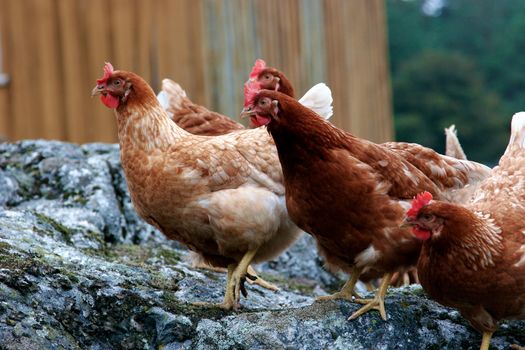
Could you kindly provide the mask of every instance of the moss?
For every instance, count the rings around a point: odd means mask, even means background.
[[[80,282],[80,280],[76,274],[74,274],[71,270],[67,270],[67,269],[62,271],[62,274],[69,279],[70,282],[76,284]]]
[[[175,251],[177,250],[171,249],[170,249],[163,248],[159,249],[158,255],[162,257],[165,263],[169,265],[176,265],[180,260],[180,255]]]
[[[202,306],[189,303],[183,303],[177,298],[173,292],[165,292],[162,297],[166,308],[170,313],[186,315],[195,325],[203,318],[217,320],[222,318],[228,315],[242,313],[235,311],[227,311],[213,304]],[[249,310],[244,309],[243,312],[247,312]]]
[[[12,246],[4,242],[0,242],[0,268],[3,268],[11,270],[23,270],[27,268],[31,265],[32,261],[26,257],[15,253],[10,252]]]
[[[160,273],[156,272],[152,272],[150,275],[150,279],[148,283],[151,287],[157,288],[166,291],[174,291],[178,290],[178,287],[177,280],[167,277],[164,275]]]
[[[403,308],[405,309],[409,307],[410,305],[411,304],[406,301],[403,300],[399,302],[399,305]]]
[[[165,265],[176,265],[181,259],[179,254],[175,250],[163,247],[159,248],[132,244],[119,244],[117,245],[105,245],[103,249],[99,250],[88,249],[83,251],[89,254],[101,257],[109,261],[123,263],[129,266],[143,267],[149,269],[155,269],[155,264],[148,264],[148,260],[155,258],[162,261]]]
[[[83,193],[78,191],[70,191],[72,192],[67,192],[63,193],[62,197],[65,201],[77,203],[81,205],[85,205],[89,202],[88,201]]]
[[[64,240],[67,244],[71,244],[72,243],[71,238],[72,234],[72,230],[66,227],[60,223],[49,217],[38,212],[34,211],[33,212],[38,219],[41,223],[49,225],[55,230],[61,234]]]

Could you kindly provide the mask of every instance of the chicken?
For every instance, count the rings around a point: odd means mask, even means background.
[[[442,177],[436,181],[444,181],[451,175],[438,169],[447,169],[448,165],[453,167],[458,164],[455,160],[437,153],[417,144],[402,142],[387,142],[382,144],[384,146],[395,152],[400,153],[410,162],[426,175],[432,177]],[[272,67],[268,67],[263,60],[258,59],[253,67],[246,85],[256,83],[252,88],[245,88],[245,113],[249,113],[249,107],[253,102],[254,97],[260,89],[276,90],[281,92],[286,91],[289,96],[294,97],[294,90],[289,80],[284,73]],[[392,278],[392,285],[397,285],[408,284],[411,282],[418,283],[416,269],[414,268],[409,271],[402,274],[395,272]],[[470,197],[476,187],[468,184],[464,187],[450,192],[449,199],[458,202],[466,202]],[[453,126],[447,129],[446,137],[447,151],[457,155],[462,155],[457,152],[462,151]],[[477,183],[488,174],[487,169],[483,167],[478,171],[474,170],[469,172],[471,176],[478,176],[478,179],[472,179],[471,183]],[[371,286],[371,280],[377,276],[377,272],[371,271],[361,275],[361,280],[365,281],[367,285]],[[256,119],[251,120],[256,127],[260,125]],[[322,112],[332,114],[332,107],[330,104],[330,109]],[[450,177],[450,181],[453,181],[453,177]],[[466,159],[463,153],[463,158],[458,159]],[[320,114],[318,108],[316,113]]]
[[[226,116],[209,110],[202,106],[193,103],[187,96],[186,92],[176,83],[169,79],[164,79],[162,83],[162,90],[157,97],[162,106],[176,123],[185,130],[196,135],[204,135],[213,136],[226,134],[232,131],[245,129],[243,125],[238,123]],[[290,82],[282,73],[271,67],[267,67],[263,60],[258,59],[251,71],[250,76],[257,77],[260,73],[261,77],[259,84],[266,88],[271,87],[289,95],[295,97],[293,87]],[[319,83],[312,87],[299,101],[304,105],[314,110],[328,120],[332,114],[332,98],[330,89],[323,83]],[[263,79],[263,75],[270,74],[276,74],[275,80],[282,82],[279,84],[269,84],[269,82]],[[246,84],[246,89],[250,88],[250,84]],[[257,84],[257,91],[261,88]]]
[[[508,146],[497,167],[494,168],[490,177],[484,180],[471,201],[463,206],[432,200],[432,195],[427,192],[417,196],[407,214],[406,223],[413,227],[413,234],[424,242],[418,264],[419,278],[424,289],[432,298],[444,305],[457,308],[475,329],[483,333],[481,349],[488,350],[492,333],[497,329],[499,320],[506,319],[525,319],[525,119],[525,112],[514,114],[511,129],[511,136]]]
[[[162,83],[162,90],[157,96],[158,101],[174,122],[185,130],[193,134],[198,135],[214,136],[226,134],[233,131],[245,129],[243,125],[238,123],[226,116],[209,110],[202,106],[193,103],[187,96],[185,91],[176,83],[169,79],[164,79]],[[199,254],[192,252],[190,256],[191,265],[195,268],[207,269],[217,272],[227,272],[227,269],[210,266],[202,259]],[[253,267],[249,266],[247,272],[256,279],[246,279],[251,284],[257,284],[264,288],[275,291],[280,290],[277,286],[259,277]]]
[[[161,106],[149,85],[139,76],[131,72],[115,70],[108,62],[104,68],[104,76],[98,81],[91,94],[99,96],[104,105],[115,110],[121,154],[121,161],[133,204],[138,214],[146,221],[157,228],[169,238],[179,241],[198,253],[212,266],[228,268],[226,292],[221,307],[225,309],[237,309],[248,266],[253,262],[259,262],[273,258],[293,243],[301,232],[288,216],[285,201],[282,173],[273,141],[264,128],[242,130],[219,136],[202,136],[190,134],[172,121]]]
[[[185,130],[196,135],[204,135],[213,136],[226,134],[233,131],[244,129],[244,126],[221,114],[209,110],[192,102],[180,85],[169,79],[164,79],[162,83],[162,91],[156,96],[160,104],[177,124]],[[324,83],[319,83],[310,89],[300,100],[302,104],[311,108],[327,119],[332,115],[332,98],[330,89]],[[248,282],[252,284],[257,284],[267,289],[277,291],[278,287],[270,283],[259,277],[253,267],[248,266],[248,274],[257,278],[254,280],[248,278]],[[224,269],[211,267],[196,254],[191,254],[190,259],[194,267],[208,269],[221,272]],[[280,87],[284,91],[290,91],[293,95],[293,89],[290,82],[284,77],[285,84]],[[252,75],[261,65],[262,60],[258,60],[252,70]],[[247,83],[246,90],[251,86]]]
[[[362,272],[374,271],[384,276],[378,292],[373,300],[358,300],[366,305],[352,315],[353,319],[374,308],[378,308],[385,320],[384,297],[393,272],[410,270],[416,263],[422,243],[406,228],[399,228],[406,210],[410,204],[409,200],[422,189],[431,191],[437,198],[447,198],[451,190],[464,186],[470,181],[477,181],[476,172],[486,173],[490,170],[481,164],[449,158],[441,164],[443,168],[430,169],[431,177],[427,176],[402,156],[386,147],[356,137],[337,128],[291,98],[276,91],[262,90],[254,98],[250,111],[252,120],[265,125],[275,141],[283,172],[288,212],[293,221],[302,229],[315,237],[321,254],[325,256],[327,262],[351,273],[351,278],[340,291],[330,298],[351,299],[355,284]]]
[[[248,82],[257,82],[259,85],[259,89],[275,90],[285,94],[295,99],[295,94],[293,86],[289,80],[282,72],[275,68],[267,66],[264,60],[260,59],[257,59],[250,73]]]

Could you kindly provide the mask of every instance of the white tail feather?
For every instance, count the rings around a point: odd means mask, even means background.
[[[178,109],[182,107],[182,100],[187,97],[186,93],[179,84],[169,79],[162,79],[162,88],[157,97],[162,107],[166,110],[169,108]]]
[[[319,83],[314,86],[308,90],[305,94],[299,101],[304,106],[311,109],[322,117],[327,120],[333,115],[333,109],[332,104],[333,100],[331,90],[327,85],[323,83]]]
[[[467,158],[464,152],[457,136],[457,132],[454,124],[449,127],[444,129],[446,137],[446,150],[445,155],[456,158],[466,160]]]
[[[157,94],[157,98],[160,104],[164,110],[167,110],[169,106],[169,98],[166,92],[165,91],[161,91]]]
[[[525,148],[525,112],[519,112],[514,114],[512,119],[511,128],[511,136],[505,154],[507,154],[511,149],[520,148]]]

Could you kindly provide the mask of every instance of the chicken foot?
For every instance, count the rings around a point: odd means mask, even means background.
[[[357,298],[362,298],[358,293],[353,290],[360,276],[363,269],[362,268],[354,267],[351,274],[351,277],[344,285],[341,290],[331,295],[317,297],[316,300],[317,301],[333,300],[342,299],[352,301],[352,296],[355,296]]]
[[[489,348],[493,332],[483,332],[482,338],[482,342],[480,348],[480,350],[489,350]]]
[[[364,314],[372,309],[375,309],[379,311],[382,319],[386,321],[387,317],[384,304],[384,299],[393,273],[386,273],[384,276],[378,291],[373,299],[356,299],[355,302],[366,304],[362,308],[353,313],[349,318],[349,320],[353,320]]]
[[[417,273],[417,268],[413,268],[408,271],[402,272],[404,273],[396,272],[392,275],[391,285],[394,286],[398,287],[403,286],[407,286],[414,283],[419,285],[419,279]]]
[[[248,268],[255,255],[256,255],[257,249],[253,249],[245,253],[245,254],[233,272],[232,272],[228,287],[226,291],[225,299],[230,296],[232,297],[236,305],[238,304],[242,290],[244,289],[243,284],[246,277]]]
[[[254,268],[250,265],[249,264],[247,271],[248,274],[255,277],[255,279],[253,280],[249,278],[247,279],[248,283],[258,285],[262,287],[263,288],[276,292],[280,290],[281,289],[277,286],[265,280],[258,276],[258,275]]]
[[[247,278],[247,283],[254,285],[258,285],[266,289],[273,291],[279,291],[280,289],[279,287],[259,277],[254,268],[249,264],[247,271],[248,274],[254,277],[253,279]],[[203,262],[194,265],[194,268],[207,270],[220,273],[227,273],[227,269],[221,267],[217,267],[211,266]]]

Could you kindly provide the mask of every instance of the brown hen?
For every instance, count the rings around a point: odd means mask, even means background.
[[[236,308],[249,264],[273,258],[295,241],[300,231],[288,217],[285,203],[281,169],[273,141],[264,128],[241,130],[220,136],[198,136],[185,131],[170,119],[159,103],[151,88],[142,78],[131,72],[114,70],[110,64],[106,64],[103,78],[98,80],[92,94],[100,94],[102,102],[108,107],[115,109],[121,155],[121,161],[132,200],[139,215],[146,221],[159,229],[168,237],[179,241],[201,255],[204,260],[214,266],[228,268],[227,286],[222,307],[227,309]]]
[[[362,301],[367,304],[350,317],[354,318],[373,308],[379,308],[382,318],[387,319],[383,301],[392,273],[410,269],[417,261],[421,244],[408,229],[399,227],[410,204],[409,200],[422,190],[430,190],[437,198],[448,198],[451,190],[455,190],[488,174],[489,169],[481,164],[449,158],[438,164],[445,169],[428,166],[429,177],[405,158],[402,153],[397,153],[384,146],[358,138],[337,128],[291,98],[276,91],[263,90],[255,96],[252,108],[253,118],[266,125],[276,144],[283,171],[288,212],[293,221],[301,228],[315,237],[320,251],[329,263],[352,273],[351,278],[340,291],[331,297],[350,299],[357,280],[362,272],[375,271],[385,276],[375,299]]]
[[[482,182],[474,197],[464,206],[432,200],[432,196],[426,193],[416,197],[405,221],[413,227],[414,234],[424,241],[418,264],[419,278],[424,289],[432,298],[444,305],[456,308],[468,319],[474,328],[483,333],[482,350],[488,350],[492,333],[497,329],[499,319],[525,319],[525,113],[521,112],[513,116],[510,142],[497,167],[493,169],[491,176]]]

